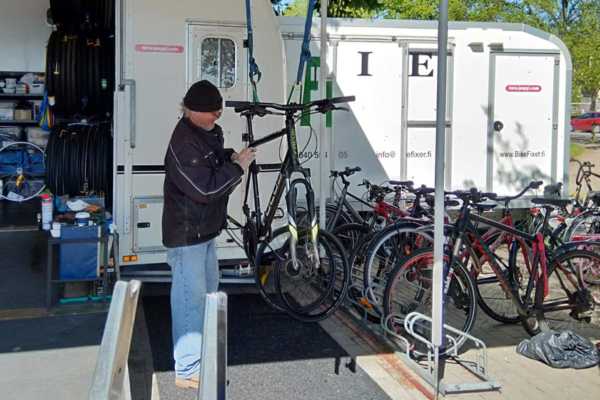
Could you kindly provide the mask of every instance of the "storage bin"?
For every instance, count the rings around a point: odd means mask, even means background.
[[[99,241],[88,243],[59,244],[59,279],[64,280],[93,279],[99,277],[99,267],[100,245]],[[61,227],[61,239],[96,239],[100,238],[100,226],[96,225],[92,226],[83,226],[65,225]]]

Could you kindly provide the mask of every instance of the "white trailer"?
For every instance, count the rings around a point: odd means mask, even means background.
[[[223,0],[217,3],[187,0],[169,4],[156,0],[124,0],[119,9],[117,71],[119,89],[115,95],[115,151],[114,214],[120,237],[119,243],[123,273],[139,275],[140,264],[146,277],[153,277],[147,265],[165,262],[165,250],[161,243],[162,186],[164,177],[163,159],[170,135],[180,115],[179,104],[187,87],[198,79],[211,79],[221,87],[225,100],[251,100],[247,62],[245,9],[243,0]],[[521,24],[451,23],[449,29],[448,95],[446,150],[446,187],[451,188],[475,187],[511,194],[532,179],[566,182],[569,152],[568,128],[572,61],[564,44],[556,37]],[[357,101],[349,105],[351,113],[335,112],[327,132],[332,138],[331,148],[321,154],[314,137],[301,154],[313,170],[313,187],[318,190],[321,178],[328,178],[328,170],[320,173],[318,157],[325,156],[330,169],[361,165],[364,176],[377,183],[389,179],[412,179],[418,184],[434,185],[435,113],[437,33],[436,22],[328,19],[327,28],[329,84],[333,96],[356,95]],[[258,87],[261,101],[283,102],[295,79],[304,24],[303,18],[275,17],[267,0],[253,1],[254,53],[264,75]],[[312,59],[306,72],[304,99],[316,99],[319,92],[319,19],[313,21]],[[227,108],[221,120],[227,146],[242,148],[243,121]],[[238,265],[246,256],[226,232],[218,238],[219,258],[223,264]],[[280,129],[283,121],[272,117],[256,121],[255,137]],[[267,163],[281,160],[277,142],[259,151],[259,161]],[[242,186],[230,199],[229,214],[241,221]],[[261,175],[262,202],[269,198],[273,178]],[[311,135],[308,126],[299,130],[300,150]]]

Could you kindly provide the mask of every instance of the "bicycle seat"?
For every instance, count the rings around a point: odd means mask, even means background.
[[[570,199],[558,198],[539,197],[531,198],[531,202],[534,204],[548,206],[560,207],[564,207],[572,202],[571,201]]]
[[[479,212],[483,212],[492,210],[493,209],[498,205],[494,203],[476,203],[475,206]]]
[[[424,185],[420,187],[411,191],[413,194],[418,195],[425,195],[436,192],[435,191],[435,188],[431,188],[425,187]]]
[[[600,205],[600,191],[590,191],[588,195],[589,200],[590,200],[596,205]]]
[[[388,181],[389,184],[395,186],[412,187],[414,184],[414,182],[409,180],[407,181],[399,181],[392,180]]]
[[[503,203],[505,202],[514,200],[514,197],[510,196],[501,196],[497,197],[493,200],[499,203]]]
[[[460,202],[456,200],[452,199],[445,198],[444,202],[444,206],[447,207],[455,207],[460,205]],[[432,209],[434,206],[435,197],[431,195],[427,195],[425,201]]]
[[[562,189],[562,183],[558,182],[558,183],[551,185],[546,185],[544,188],[544,198],[547,198],[551,196],[559,197],[561,195]]]

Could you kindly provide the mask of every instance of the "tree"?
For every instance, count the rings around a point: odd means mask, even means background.
[[[583,5],[581,8],[581,14],[579,20],[568,31],[563,38],[570,50],[573,61],[574,69],[573,79],[574,89],[583,95],[591,97],[590,111],[595,111],[597,106],[597,99],[600,92],[600,2],[596,0]]]
[[[308,0],[295,0],[294,2],[288,5],[288,7],[283,10],[283,15],[286,16],[306,16],[307,11],[308,7]]]
[[[328,17],[351,18],[365,18],[374,17],[380,9],[383,0],[329,0],[328,5]],[[291,3],[282,11],[283,15],[293,16],[300,15],[306,15],[308,0],[295,0],[291,2],[284,0],[271,0],[276,14],[279,15],[284,4]],[[320,1],[317,1],[315,13],[318,16],[320,8]],[[303,14],[301,13],[303,9]]]
[[[329,0],[328,5],[328,16],[335,17],[358,18],[367,18],[376,16],[379,10],[381,10],[384,0]],[[320,1],[317,1],[317,9],[320,9]]]

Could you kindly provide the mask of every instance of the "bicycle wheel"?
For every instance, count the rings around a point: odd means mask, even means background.
[[[600,237],[600,213],[596,211],[591,212],[587,212],[576,217],[571,223],[564,235],[565,242],[591,240],[598,240]]]
[[[0,199],[18,202],[22,202],[30,200],[37,196],[44,190],[45,186],[44,180],[46,172],[44,150],[32,143],[26,142],[11,142],[0,148],[0,181],[2,181],[2,187],[0,191]]]
[[[381,314],[382,308],[381,306],[387,282],[387,278],[397,262],[399,260],[409,255],[417,248],[431,245],[430,239],[415,231],[420,225],[410,222],[401,222],[386,228],[374,236],[367,249],[364,264],[363,275],[364,291],[368,300],[375,311]]]
[[[427,347],[404,330],[404,320],[407,315],[416,311],[431,317],[432,295],[433,250],[429,248],[416,250],[409,256],[398,262],[391,274],[386,288],[383,302],[384,306],[385,316],[393,316],[388,320],[389,328],[402,335],[409,341],[410,349],[417,356],[427,355]],[[452,276],[444,300],[443,307],[444,323],[467,333],[471,331],[476,317],[477,308],[475,286],[465,266],[456,259],[453,263]],[[431,342],[431,325],[423,324],[418,327],[418,333]],[[463,344],[466,338],[462,337],[456,340],[456,346],[449,344],[444,354],[451,352],[457,347],[457,351]]]
[[[594,307],[594,301],[590,291],[582,282],[582,270],[590,263],[600,266],[600,255],[590,251],[577,249],[563,252],[548,263],[547,279],[548,283],[545,288],[542,277],[538,278],[535,292],[529,302],[532,306],[528,315],[522,318],[522,323],[528,334],[535,335],[540,332],[551,331],[572,330],[586,337],[596,337],[600,329],[599,323],[590,323]]]
[[[327,230],[332,231],[336,228],[342,225],[348,224],[354,222],[352,216],[343,210],[341,210],[337,220],[334,225],[332,222],[335,216],[337,208],[335,204],[327,204],[326,207],[326,218]],[[309,226],[311,221],[307,221],[307,212],[299,207],[298,210],[297,222],[298,226]],[[320,210],[319,206],[315,206],[315,214],[318,220],[320,214]]]
[[[530,263],[529,250],[523,242],[516,240],[512,241],[500,232],[486,239],[486,243],[494,255],[496,263],[499,267],[499,271],[508,282],[511,287],[503,287],[491,264],[487,255],[483,254],[477,259],[472,259],[470,271],[476,282],[476,287],[478,303],[482,310],[494,320],[504,323],[512,324],[520,322],[521,318],[513,300],[512,293],[524,294],[529,280],[531,267]]]
[[[365,316],[370,322],[379,323],[380,321],[381,313],[375,310],[365,296],[364,289],[364,269],[366,250],[377,232],[372,231],[362,236],[351,252],[348,261],[351,273],[350,276],[350,283],[347,295],[353,307],[355,307],[360,314]]]
[[[347,253],[347,254],[351,254],[354,250],[362,242],[364,237],[365,237],[371,233],[371,229],[367,226],[363,224],[353,223],[341,225],[333,230],[333,234],[340,242],[343,246]]]
[[[315,264],[312,246],[308,233],[304,230],[298,231],[298,240],[296,246],[296,253],[299,269],[294,269],[289,250],[289,242],[290,234],[286,226],[273,232],[272,239],[267,243],[263,243],[258,251],[257,260],[261,262],[264,272],[269,271],[269,278],[273,277],[272,286],[268,280],[263,282],[263,286],[269,290],[265,292],[271,305],[275,305],[282,309],[294,318],[306,322],[315,322],[325,319],[330,315],[340,306],[346,295],[349,283],[350,276],[348,264],[343,247],[334,236],[323,230],[319,231],[318,240],[319,266]],[[273,285],[279,297],[276,301],[273,296]],[[270,249],[268,258],[264,256],[266,247]]]
[[[261,241],[258,246],[254,263],[255,273],[255,284],[261,296],[269,306],[278,311],[287,312],[286,307],[281,298],[277,288],[275,277],[275,271],[283,266],[287,261],[289,251],[288,238],[281,235],[275,235],[284,228],[275,231],[275,233],[270,241]]]
[[[352,223],[342,225],[333,231],[334,236],[338,239],[344,248],[348,256],[348,260],[350,269],[350,284],[349,295],[353,301],[358,301],[362,296],[363,281],[362,272],[362,262],[361,251],[364,251],[368,243],[367,238],[372,237],[372,231],[368,226],[361,224]]]

